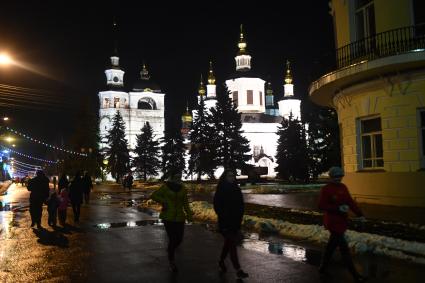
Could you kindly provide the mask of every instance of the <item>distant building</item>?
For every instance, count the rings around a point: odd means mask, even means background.
[[[247,51],[247,45],[241,25],[241,30],[238,45],[238,52],[235,58],[236,68],[235,73],[230,76],[225,82],[227,87],[230,92],[230,97],[233,101],[241,114],[243,135],[249,140],[252,158],[248,163],[258,168],[262,175],[270,177],[276,177],[275,167],[277,166],[275,157],[276,155],[278,135],[276,134],[283,117],[289,117],[291,112],[294,119],[301,119],[300,100],[294,97],[292,78],[289,61],[287,66],[284,82],[284,98],[277,103],[274,100],[273,90],[270,83],[266,83],[260,76],[253,71],[251,65],[251,57]],[[204,82],[201,75],[201,80],[198,92],[198,103],[203,98],[208,109],[216,106],[216,89],[215,78],[211,62],[208,77],[208,83],[205,90]],[[187,134],[190,123],[186,122],[183,126],[183,132]],[[188,121],[188,112],[182,116],[183,121]]]
[[[130,149],[134,149],[136,145],[136,135],[140,134],[145,123],[148,122],[152,127],[155,138],[160,138],[164,136],[164,94],[156,83],[152,81],[149,73],[144,63],[140,73],[140,77],[135,83],[131,91],[127,92],[124,89],[124,71],[119,68],[119,57],[115,54],[111,59],[111,67],[105,71],[108,90],[102,91],[98,93],[100,105],[99,115],[100,119],[100,134],[102,138],[100,148],[106,147],[105,141],[105,137],[112,126],[112,119],[118,110],[122,116],[125,123],[126,138],[129,143]]]
[[[341,135],[342,161],[346,174],[343,180],[348,186],[355,198],[362,202],[408,206],[425,206],[425,38],[425,11],[422,0],[404,0],[394,1],[378,0],[346,1],[332,0],[331,5],[336,41],[336,66],[333,71],[323,76],[311,84],[309,92],[312,100],[318,104],[335,108],[338,114]]]

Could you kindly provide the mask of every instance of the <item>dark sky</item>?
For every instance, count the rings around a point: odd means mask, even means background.
[[[14,107],[2,105],[4,95],[0,96],[0,109],[13,118],[12,126],[53,143],[62,134],[66,139],[72,132],[75,119],[82,100],[86,98],[96,101],[98,91],[106,88],[104,70],[109,64],[109,58],[113,50],[112,20],[115,15],[118,25],[118,49],[121,60],[120,65],[125,71],[125,87],[130,89],[134,80],[138,77],[143,59],[147,63],[152,77],[166,93],[166,125],[171,125],[182,112],[187,100],[194,104],[200,73],[207,74],[209,59],[213,60],[218,83],[223,83],[227,76],[233,72],[240,23],[243,23],[253,68],[264,79],[270,78],[277,96],[281,95],[284,70],[286,58],[292,62],[296,95],[306,96],[308,85],[317,74],[317,59],[334,48],[332,20],[328,12],[328,0],[293,1],[256,1],[255,5],[246,1],[239,5],[219,4],[214,1],[202,1],[206,5],[186,4],[170,6],[166,3],[146,7],[146,1],[118,1],[114,2],[100,1],[96,4],[86,1],[86,5],[66,5],[59,1],[34,1],[30,3],[13,1],[9,4],[2,4],[0,11],[0,50],[8,50],[18,61],[42,71],[43,76],[16,66],[0,70],[0,84],[48,90],[48,100],[59,105],[35,109],[32,104],[24,100],[16,101]]]

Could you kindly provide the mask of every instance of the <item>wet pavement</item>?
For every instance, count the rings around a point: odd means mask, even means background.
[[[107,186],[97,187],[90,204],[82,207],[81,225],[73,226],[70,208],[68,212],[68,222],[72,224],[63,229],[54,230],[49,227],[40,231],[29,228],[28,191],[18,185],[12,185],[6,196],[0,196],[0,200],[7,209],[0,212],[0,282],[198,282],[235,282],[235,273],[231,269],[228,261],[229,272],[221,276],[217,270],[217,262],[222,242],[221,236],[215,232],[215,226],[203,224],[186,225],[184,242],[177,252],[177,264],[180,272],[176,275],[169,272],[166,256],[166,237],[164,229],[156,214],[139,210],[136,205],[147,196],[141,191],[125,192],[120,187]],[[322,281],[317,274],[317,268],[321,255],[321,248],[306,242],[296,242],[283,239],[273,235],[259,235],[255,233],[246,233],[244,242],[239,250],[242,266],[251,276],[243,282],[353,282],[341,265],[339,257],[335,256],[333,277]],[[356,266],[372,278],[367,282],[420,282],[425,275],[422,266],[383,257],[368,255],[355,256]],[[42,226],[47,227],[46,212],[44,207]]]
[[[277,207],[290,208],[301,210],[318,211],[319,191],[310,191],[308,192],[294,192],[282,194],[244,194],[245,202],[250,203]],[[413,223],[425,225],[425,218],[422,216],[425,215],[425,208],[409,207],[402,207],[359,203],[360,207],[367,218],[388,221],[408,223]]]

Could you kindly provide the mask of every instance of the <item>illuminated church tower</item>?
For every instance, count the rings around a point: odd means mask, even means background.
[[[294,98],[294,88],[292,74],[290,67],[290,63],[288,60],[286,63],[286,73],[284,81],[285,82],[284,87],[284,98],[278,102],[279,106],[279,111],[281,116],[287,119],[292,112],[293,119],[301,120],[301,110],[300,106],[301,104],[301,100]]]

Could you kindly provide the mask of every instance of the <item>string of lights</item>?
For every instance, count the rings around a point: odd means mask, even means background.
[[[19,166],[24,168],[35,169],[39,169],[43,167],[41,166],[28,165],[20,163],[19,163],[15,160],[10,163],[15,166]]]
[[[51,164],[56,164],[60,161],[56,161],[48,160],[40,158],[34,157],[30,155],[22,153],[6,147],[4,146],[2,146],[4,149],[18,155],[31,159],[39,161],[44,162]]]
[[[23,166],[31,167],[35,168],[39,168],[41,167],[40,165],[36,165],[27,163],[14,159],[13,158],[13,162],[17,164],[19,164]]]
[[[50,148],[64,152],[75,155],[87,157],[87,154],[78,152],[71,150],[66,149],[49,144],[39,140],[31,137],[25,134],[15,130],[9,127],[6,127],[7,130],[20,136],[26,138],[26,139],[31,141],[45,146],[49,148]]]

